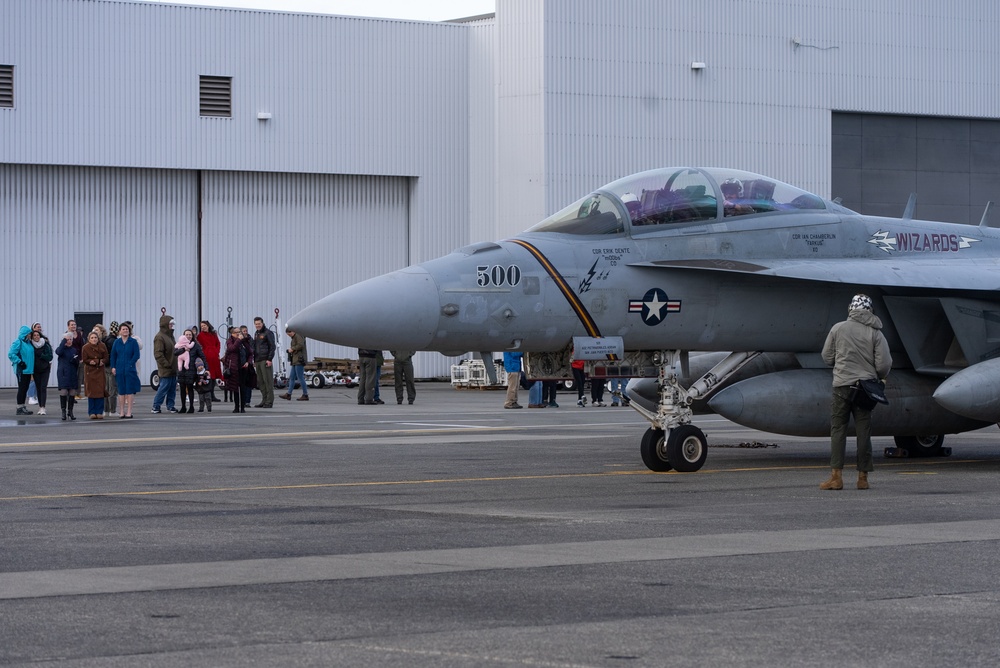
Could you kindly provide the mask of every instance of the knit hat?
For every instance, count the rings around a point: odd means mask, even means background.
[[[852,299],[848,310],[862,310],[860,309],[871,311],[873,307],[871,298],[863,294],[856,294]]]

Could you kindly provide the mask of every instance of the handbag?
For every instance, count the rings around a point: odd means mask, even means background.
[[[854,405],[864,410],[871,411],[879,404],[883,404],[888,405],[888,400],[885,395],[885,387],[884,382],[878,379],[858,380],[854,386],[854,397],[853,401]]]
[[[530,390],[530,389],[534,382],[528,379],[525,373],[522,372],[519,382],[521,389]]]

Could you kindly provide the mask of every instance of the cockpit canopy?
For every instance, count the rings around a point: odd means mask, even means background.
[[[813,194],[785,183],[746,171],[718,168],[665,168],[635,174],[611,183],[530,228],[528,232],[553,232],[586,235],[625,234],[627,225],[633,234],[656,230],[661,226],[707,221],[733,217],[787,211],[827,211],[836,206]],[[837,211],[847,211],[837,206]]]

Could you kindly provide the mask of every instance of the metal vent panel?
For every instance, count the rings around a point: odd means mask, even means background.
[[[232,117],[232,77],[202,75],[200,79],[200,115],[212,117]]]
[[[14,104],[14,78],[13,80],[14,68],[12,65],[0,65],[0,107],[13,108]]]

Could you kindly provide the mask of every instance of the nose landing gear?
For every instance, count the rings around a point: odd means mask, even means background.
[[[658,367],[658,381],[660,400],[655,413],[644,408],[635,401],[630,404],[653,425],[644,433],[640,446],[640,453],[644,464],[652,471],[663,472],[674,470],[681,472],[694,472],[703,467],[707,457],[707,438],[701,429],[691,424],[693,413],[690,406],[694,401],[705,397],[714,389],[760,353],[756,352],[732,353],[686,389],[680,385],[678,371],[687,376],[687,351],[657,351],[652,356],[653,363]]]

